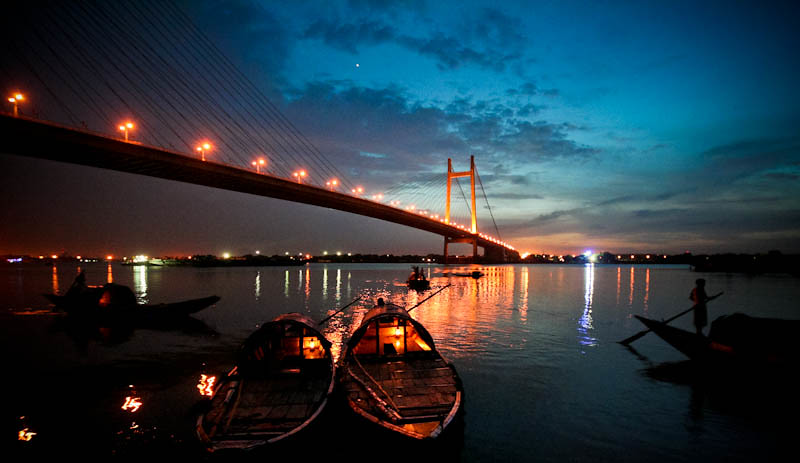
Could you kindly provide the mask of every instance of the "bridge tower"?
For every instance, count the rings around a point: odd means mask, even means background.
[[[471,228],[470,230],[473,235],[477,234],[476,200],[475,187],[475,166],[474,155],[470,157],[470,169],[467,171],[457,172],[453,171],[451,158],[448,158],[447,187],[446,194],[445,222],[450,223],[451,195],[451,186],[453,178],[470,177],[471,197]],[[478,255],[477,236],[460,238],[448,237],[444,236],[444,264],[448,263],[448,247],[450,243],[471,243],[473,247],[473,262],[477,259]]]

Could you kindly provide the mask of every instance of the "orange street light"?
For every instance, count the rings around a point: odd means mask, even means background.
[[[124,122],[126,123],[122,124],[117,128],[124,133],[126,143],[128,141],[129,131],[130,130],[134,128],[134,124],[131,122]]]
[[[363,187],[359,186],[351,190],[352,193],[356,195],[359,195],[363,193],[364,191]]]
[[[199,146],[196,147],[196,151],[197,151],[202,154],[201,155],[201,160],[203,161],[207,160],[205,158],[206,151],[210,150],[211,146],[209,142],[205,142]]]
[[[266,161],[262,158],[257,159],[259,160],[255,160],[251,163],[256,169],[258,174],[260,171],[261,167],[266,165]]]
[[[337,179],[333,179],[327,182],[326,183],[326,187],[327,185],[332,192],[338,185],[338,181]]]
[[[16,93],[7,99],[7,100],[13,104],[13,115],[14,117],[18,117],[18,104],[20,101],[24,101],[24,96],[20,93]]]
[[[305,170],[301,170],[299,171],[295,171],[292,175],[297,179],[298,183],[302,183],[302,181],[307,175],[306,171]]]

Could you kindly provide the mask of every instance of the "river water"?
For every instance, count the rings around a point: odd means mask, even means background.
[[[377,297],[409,308],[445,284],[452,285],[411,312],[431,333],[443,355],[453,361],[462,379],[466,396],[464,425],[451,456],[454,461],[751,461],[775,458],[796,439],[798,403],[794,386],[783,383],[739,386],[737,379],[717,381],[688,368],[684,357],[651,333],[626,348],[616,342],[644,329],[633,314],[662,320],[690,307],[688,296],[696,278],[706,277],[708,294],[725,293],[709,305],[710,318],[735,312],[779,318],[800,318],[800,286],[796,277],[777,275],[698,274],[683,266],[509,265],[481,267],[485,275],[479,279],[452,276],[448,273],[472,271],[473,267],[423,266],[434,289],[425,293],[409,292],[404,283],[411,267],[404,264],[312,264],[300,267],[195,268],[185,267],[137,267],[99,264],[84,264],[88,284],[117,283],[131,287],[141,303],[161,303],[217,295],[222,299],[187,323],[169,330],[136,330],[128,340],[115,345],[79,342],[58,327],[61,316],[51,310],[41,293],[65,293],[78,271],[77,264],[39,265],[5,265],[0,268],[0,328],[4,368],[2,437],[3,453],[118,456],[195,455],[193,428],[201,375],[220,376],[231,366],[236,347],[260,324],[284,312],[301,312],[319,321],[359,296],[365,299],[325,324],[324,333],[333,343],[336,354]],[[332,424],[321,441],[339,443],[341,453],[363,448],[357,434]],[[692,330],[690,314],[673,322],[674,326]],[[122,409],[130,397],[139,407]],[[403,455],[403,446],[390,449],[395,456]],[[407,459],[425,460],[417,451]],[[22,430],[30,440],[18,440]]]

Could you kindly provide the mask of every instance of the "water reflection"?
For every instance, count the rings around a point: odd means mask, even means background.
[[[135,265],[133,267],[134,293],[136,294],[137,302],[141,304],[147,304],[148,300],[147,265]]]
[[[649,266],[646,270],[645,283],[645,293],[643,303],[645,313],[647,312],[649,307],[650,285],[650,270]]]
[[[113,274],[112,267],[111,263],[108,263],[107,268],[107,283],[113,283]]]
[[[54,264],[52,267],[52,293],[54,294],[58,294],[59,292],[59,288],[58,277],[57,268]]]
[[[584,310],[578,322],[579,343],[584,346],[597,346],[597,339],[590,335],[590,331],[594,329],[593,324],[592,307],[594,291],[595,269],[595,263],[587,263],[584,269]]]
[[[258,270],[256,275],[255,282],[255,299],[259,301],[261,294],[261,274],[260,270]]]
[[[129,412],[134,413],[138,411],[142,405],[142,401],[140,397],[137,396],[134,386],[130,384],[130,392],[128,396],[126,396],[125,401],[121,408],[121,409]]]
[[[630,292],[628,304],[630,308],[633,306],[634,288],[635,275],[634,274],[634,267],[630,267]]]

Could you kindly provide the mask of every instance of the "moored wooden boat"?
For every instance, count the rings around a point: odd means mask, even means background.
[[[379,306],[368,312],[362,324],[353,334],[346,346],[340,362],[339,374],[341,387],[349,407],[358,415],[374,423],[399,434],[418,440],[434,439],[453,423],[462,407],[463,393],[461,382],[453,365],[436,350],[433,339],[426,329],[403,309],[395,306]]]
[[[712,324],[708,337],[670,326],[663,322],[636,316],[645,325],[665,341],[691,359],[708,362],[776,366],[800,363],[800,348],[794,340],[800,326],[800,321],[758,318],[738,313],[717,318]]]
[[[196,434],[210,451],[229,449],[249,450],[280,442],[305,430],[318,418],[325,408],[334,389],[335,369],[329,341],[318,331],[314,322],[301,314],[293,313],[282,315],[263,325],[246,340],[241,348],[238,363],[216,390],[211,399],[209,410],[197,419]]]

